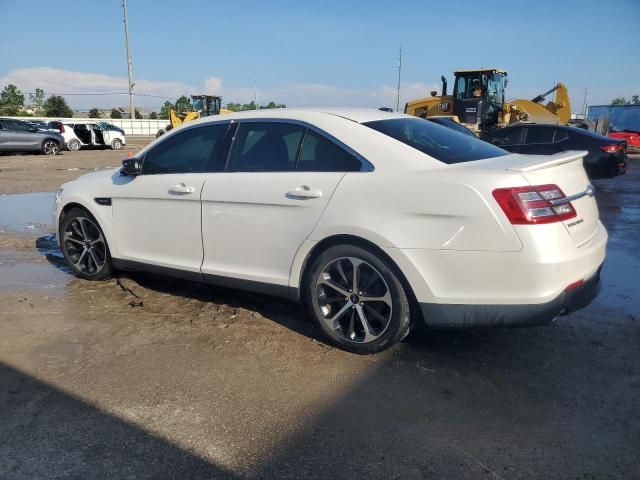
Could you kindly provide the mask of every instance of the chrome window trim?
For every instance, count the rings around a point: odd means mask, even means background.
[[[373,172],[376,168],[367,159],[352,148],[330,134],[319,128],[307,122],[293,119],[275,118],[244,118],[242,119],[234,119],[230,121],[233,123],[286,123],[301,126],[311,130],[335,144],[357,159],[362,164],[359,171],[344,172],[346,173]],[[231,151],[231,147],[230,145],[229,151]],[[298,170],[290,170],[294,172]]]

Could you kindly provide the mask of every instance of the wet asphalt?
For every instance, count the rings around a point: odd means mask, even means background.
[[[281,300],[146,275],[131,275],[105,282],[88,282],[72,277],[52,239],[50,221],[51,193],[0,195],[0,479],[69,478],[247,478],[622,479],[640,479],[640,158],[632,159],[626,176],[595,182],[601,217],[610,234],[601,295],[588,307],[540,328],[467,331],[434,331],[411,336],[401,344],[376,356],[354,356],[327,346],[310,323],[304,309]]]

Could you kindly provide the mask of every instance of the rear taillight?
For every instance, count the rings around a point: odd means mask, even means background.
[[[65,133],[65,127],[63,123],[60,123],[60,133]]]
[[[625,149],[625,145],[623,144],[612,144],[608,145],[605,145],[600,147],[601,150],[607,153],[615,153],[621,151]]]
[[[561,189],[556,185],[543,185],[539,186],[504,188],[493,190],[493,196],[505,213],[511,224],[544,224],[567,220],[576,216],[576,211]]]

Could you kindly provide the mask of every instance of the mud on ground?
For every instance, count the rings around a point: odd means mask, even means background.
[[[185,478],[564,479],[640,479],[640,255],[636,244],[640,233],[640,163],[637,159],[624,177],[596,183],[601,214],[611,236],[601,295],[590,307],[543,327],[511,330],[435,331],[408,339],[393,349],[374,356],[353,356],[326,345],[312,326],[304,309],[282,300],[148,275],[128,275],[106,282],[87,282],[70,275],[50,235],[51,227],[35,219],[0,230],[0,478]],[[17,172],[5,179],[5,158],[1,158],[0,191],[55,191],[59,173],[43,173],[43,183],[25,183]],[[101,152],[84,165],[106,165],[108,152]],[[38,159],[24,157],[26,173]]]

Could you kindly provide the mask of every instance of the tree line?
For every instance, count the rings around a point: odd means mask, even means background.
[[[33,114],[29,113],[25,110],[25,96],[14,84],[8,84],[0,93],[0,115],[13,116],[36,116],[59,117],[72,117],[73,112],[62,96],[52,95],[45,99],[45,93],[41,88],[36,88],[34,93],[29,94]]]
[[[640,105],[640,96],[638,95],[632,95],[631,100],[627,100],[625,97],[618,97],[614,98],[611,102],[611,105]]]
[[[37,87],[34,92],[28,94],[30,102],[29,107],[32,113],[25,108],[25,96],[16,85],[8,84],[0,93],[0,115],[6,116],[73,117],[73,111],[62,96],[52,95],[45,99],[45,92]],[[152,111],[149,115],[148,119],[168,119],[170,110],[175,110],[179,113],[189,112],[194,110],[191,100],[183,95],[174,102],[166,101],[162,106],[159,113]],[[278,104],[272,101],[265,105],[256,105],[253,101],[243,104],[230,102],[225,105],[226,110],[239,111],[278,108],[286,108],[285,104]],[[111,119],[123,119],[122,110],[113,107],[109,114]],[[92,108],[88,114],[89,118],[101,118],[101,111],[97,108]],[[143,114],[135,108],[135,118],[143,118]]]

